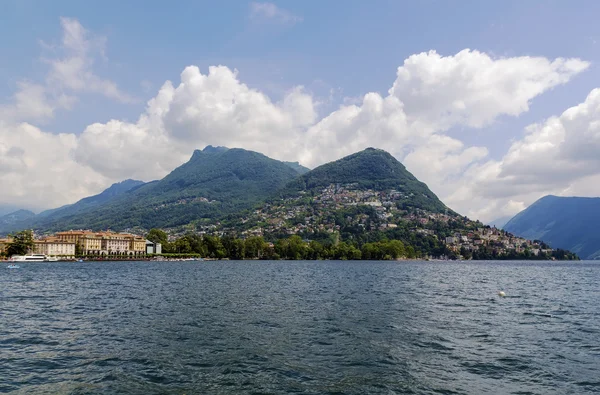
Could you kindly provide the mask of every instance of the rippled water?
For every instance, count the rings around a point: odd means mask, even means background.
[[[600,392],[600,264],[588,263],[564,264],[533,263],[350,262],[223,262],[185,263],[31,263],[0,271],[0,392],[32,394],[270,394],[293,393],[320,394],[509,394],[588,394]],[[507,298],[498,298],[497,290],[505,290]]]

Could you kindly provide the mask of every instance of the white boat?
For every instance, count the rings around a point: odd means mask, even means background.
[[[15,255],[11,257],[10,261],[13,262],[55,262],[59,260],[55,257],[49,257],[43,254],[30,254],[26,255]]]
[[[7,267],[7,268],[12,269],[20,268],[21,267],[15,264],[9,264]]]

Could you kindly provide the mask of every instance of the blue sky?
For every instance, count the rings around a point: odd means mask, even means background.
[[[282,101],[293,88],[301,85],[315,102],[316,122],[345,104],[360,102],[367,92],[376,92],[385,97],[396,77],[396,70],[411,55],[434,50],[441,56],[452,56],[467,48],[480,51],[495,59],[516,57],[577,58],[590,63],[587,68],[563,83],[549,87],[529,101],[529,108],[516,116],[501,112],[483,127],[455,123],[443,133],[467,146],[485,147],[488,151],[487,159],[501,161],[516,139],[522,139],[526,125],[542,122],[582,102],[599,81],[600,26],[597,22],[600,6],[597,1],[463,1],[459,2],[427,1],[350,1],[340,2],[292,1],[261,3],[234,1],[208,2],[199,1],[151,2],[13,1],[0,2],[0,42],[3,60],[0,65],[0,104],[9,105],[23,80],[42,84],[48,74],[48,57],[52,58],[62,36],[61,16],[75,20],[93,36],[103,42],[101,54],[95,56],[93,68],[95,74],[116,84],[120,90],[136,100],[125,102],[84,90],[78,92],[76,102],[68,108],[57,108],[53,115],[42,120],[24,120],[48,133],[81,135],[88,125],[116,120],[135,123],[163,84],[169,79],[177,87],[185,66],[196,65],[205,75],[210,65],[223,65],[238,70],[237,79],[250,88],[262,92],[274,102]],[[276,14],[256,10],[256,4],[269,6]],[[104,186],[95,184],[90,191]],[[519,202],[528,204],[531,197]]]

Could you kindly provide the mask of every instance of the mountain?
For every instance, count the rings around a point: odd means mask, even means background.
[[[504,226],[505,230],[519,236],[531,239],[543,240],[555,248],[567,249],[578,254],[583,259],[600,259],[600,198],[567,197],[545,196],[534,203],[529,207],[515,216]]]
[[[25,221],[34,217],[36,214],[28,210],[21,210],[23,209],[4,215],[0,217],[0,228],[13,225],[20,222]]]
[[[503,228],[506,223],[513,217],[510,216],[503,216],[487,223],[487,225],[496,227],[497,228]]]
[[[104,204],[123,194],[141,186],[145,184],[143,181],[128,179],[121,182],[112,184],[111,186],[99,194],[84,198],[73,204],[63,206],[55,209],[47,210],[38,214],[38,218],[45,218],[48,220],[56,220],[60,218],[75,215],[80,212],[84,212],[90,209]]]
[[[102,205],[127,192],[146,184],[141,181],[128,179],[124,181],[114,184],[99,194],[84,198],[75,203],[44,211],[36,215],[30,211],[22,210],[18,211],[23,213],[12,221],[3,221],[0,218],[0,232],[6,233],[8,231],[29,228],[43,229],[44,224],[60,221],[61,218],[70,217]]]
[[[304,174],[311,170],[303,166],[298,162],[289,162],[283,161],[281,162],[287,165],[293,169],[299,174]],[[201,152],[208,153],[221,153],[229,150],[228,147],[207,145]]]
[[[1,205],[0,203],[0,216],[4,216],[4,215],[12,213],[19,210],[20,208],[21,207],[10,205]]]
[[[287,165],[293,169],[299,174],[304,174],[310,171],[310,169],[304,166],[303,166],[298,162],[288,162],[284,161],[283,163]]]
[[[343,185],[353,184],[356,190],[396,191],[404,196],[403,203],[408,207],[416,208],[438,213],[450,211],[426,185],[409,172],[402,164],[386,151],[373,148],[368,148],[364,150],[318,167],[310,171],[288,184],[285,189],[281,191],[280,196],[293,196],[301,192],[314,194],[332,185],[338,184]]]
[[[63,216],[55,221],[47,219],[38,224],[39,228],[46,230],[66,229],[70,228],[121,229],[140,227],[147,229],[154,227],[176,227],[203,220],[217,220],[226,215],[252,207],[299,175],[296,171],[282,162],[269,158],[262,154],[242,149],[208,146],[202,150],[196,150],[188,162],[177,168],[161,180],[138,186],[96,207],[88,208],[69,216]]]

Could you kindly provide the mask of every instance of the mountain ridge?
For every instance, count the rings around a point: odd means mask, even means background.
[[[600,259],[600,233],[598,226],[600,222],[600,198],[592,197],[564,197],[548,195],[539,199],[527,208],[516,215],[505,225],[504,229],[519,236],[543,240],[555,248],[564,248],[579,254],[582,259]]]
[[[105,228],[124,229],[139,227],[146,229],[157,226],[164,227],[182,226],[198,220],[211,220],[220,217],[220,213],[229,213],[251,207],[292,179],[298,176],[297,172],[286,164],[256,152],[237,148],[207,146],[202,150],[194,150],[189,160],[178,167],[162,179],[141,185],[126,193],[120,195],[108,203],[76,215],[72,215],[61,220],[43,224],[42,230],[55,230],[61,228],[82,228],[101,229]]]
[[[369,147],[363,150],[334,161],[324,164],[302,175],[287,185],[285,189],[281,191],[281,195],[286,196],[296,194],[300,191],[315,191],[326,187],[332,184],[357,184],[358,189],[396,190],[415,194],[409,203],[417,208],[427,209],[433,212],[441,212],[452,211],[440,201],[438,197],[432,192],[426,184],[420,181],[406,169],[404,165],[387,152],[381,149]]]

